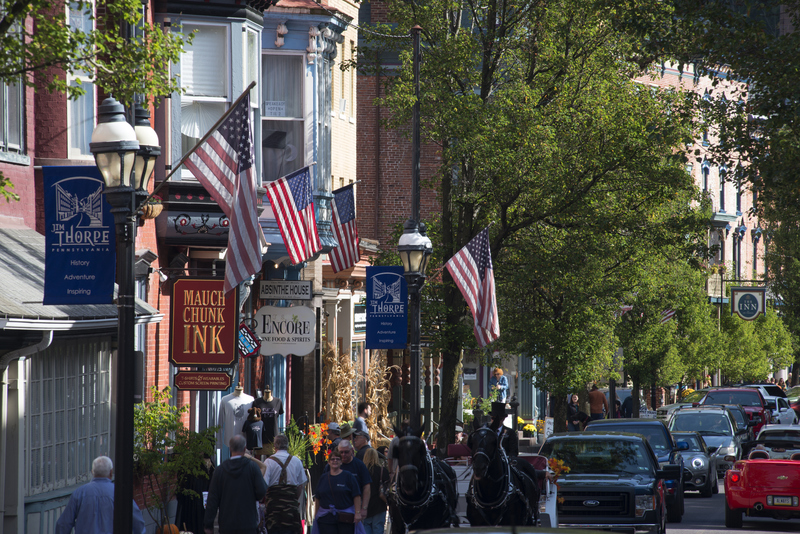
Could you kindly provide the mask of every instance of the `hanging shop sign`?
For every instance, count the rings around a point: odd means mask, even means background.
[[[745,320],[754,320],[761,314],[766,312],[766,287],[731,287],[731,315],[735,314]]]
[[[231,377],[225,372],[178,371],[175,376],[174,381],[175,387],[182,390],[211,391],[223,391],[229,389],[232,383]]]
[[[229,366],[235,363],[237,355],[238,327],[238,288],[232,293],[225,294],[223,287],[224,279],[185,278],[176,280],[172,290],[172,311],[170,319],[170,362],[176,366]]]
[[[272,355],[279,354],[285,356],[289,355],[304,356],[312,352],[316,346],[316,314],[314,309],[303,306],[285,307],[263,306],[256,314],[254,320],[254,331],[262,341],[260,353],[264,355]]]
[[[367,266],[366,271],[367,281],[366,294],[366,349],[401,349],[406,347],[408,323],[407,312],[408,294],[406,281],[403,275],[403,267],[395,266]]]
[[[69,304],[110,304],[113,300],[115,273],[115,227],[111,207],[106,201],[103,194],[104,182],[97,166],[43,166],[43,187],[46,249],[43,305]]]
[[[269,280],[267,281],[261,281],[259,287],[259,298],[270,300],[310,300],[313,298],[312,281],[287,281]]]
[[[261,341],[249,327],[248,327],[243,323],[239,325],[238,342],[239,356],[242,358],[254,357],[258,355],[260,350]]]

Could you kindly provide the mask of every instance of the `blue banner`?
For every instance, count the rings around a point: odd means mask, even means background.
[[[44,304],[112,304],[115,276],[115,227],[110,205],[106,202],[103,193],[104,183],[97,166],[45,166],[43,171],[46,252],[45,265]]]
[[[408,322],[407,314],[408,298],[407,284],[403,274],[403,267],[395,266],[367,266],[366,271],[366,349],[406,349]]]

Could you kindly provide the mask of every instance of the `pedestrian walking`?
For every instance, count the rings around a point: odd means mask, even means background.
[[[366,534],[383,534],[386,520],[387,508],[387,502],[386,493],[388,489],[389,481],[389,474],[387,469],[383,466],[379,454],[375,449],[370,447],[366,451],[364,455],[364,463],[370,473],[371,481],[370,489],[371,497],[366,512],[366,516],[363,521]]]
[[[582,431],[582,423],[585,423],[588,418],[587,414],[581,411],[578,403],[579,399],[578,394],[572,394],[570,402],[568,405],[568,431]]]
[[[497,401],[505,403],[508,395],[509,386],[507,377],[505,377],[502,368],[494,368],[493,375],[490,379],[490,389],[498,393]]]
[[[369,435],[369,430],[366,421],[370,417],[372,412],[372,408],[370,404],[366,402],[360,402],[357,406],[357,417],[354,422],[353,427],[355,431],[361,431]]]
[[[304,485],[307,480],[304,467],[300,459],[288,452],[288,438],[282,434],[275,436],[273,444],[277,451],[266,460],[266,472],[264,476],[267,486],[265,514],[265,524],[269,534],[302,534],[302,527],[300,513],[300,500]]]
[[[204,520],[204,529],[206,534],[213,534],[215,517],[219,511],[219,534],[256,534],[259,522],[257,503],[264,497],[267,491],[267,485],[264,479],[264,474],[257,464],[248,457],[245,457],[246,439],[244,435],[238,434],[231,438],[229,444],[231,458],[222,463],[214,472],[209,489]]]
[[[593,384],[590,393],[589,391],[590,414],[591,420],[603,419],[606,413],[609,413],[609,408],[608,401],[603,393],[598,388],[596,384]]]
[[[69,534],[74,528],[76,534],[113,534],[114,486],[112,482],[113,462],[106,456],[99,456],[93,460],[91,470],[93,478],[91,482],[82,486],[73,492],[65,508],[56,523],[55,534]],[[134,500],[132,512],[132,534],[143,534],[145,530],[144,519],[138,506]]]
[[[337,450],[333,450],[330,455],[328,461],[328,468],[321,477],[314,496],[315,510],[315,516],[312,529],[312,534],[365,534],[362,522],[361,507],[361,489],[355,475],[341,469],[343,455]]]

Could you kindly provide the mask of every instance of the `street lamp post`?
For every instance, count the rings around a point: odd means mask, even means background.
[[[93,132],[90,147],[105,184],[104,193],[114,216],[116,240],[116,268],[118,320],[118,340],[116,381],[115,474],[113,529],[116,534],[130,534],[132,527],[134,426],[133,421],[135,364],[134,349],[135,326],[134,265],[135,258],[136,200],[148,179],[160,150],[155,132],[149,126],[137,125],[136,129],[126,122],[124,106],[112,98],[108,98],[99,106],[97,126]]]
[[[411,323],[410,357],[410,382],[411,386],[410,413],[410,422],[414,428],[420,428],[420,393],[421,349],[420,344],[421,326],[420,294],[425,281],[425,270],[432,251],[431,241],[426,235],[425,225],[420,222],[420,94],[419,83],[420,61],[420,35],[422,28],[416,24],[411,30],[413,45],[413,70],[415,97],[412,119],[412,204],[411,217],[404,223],[404,232],[398,243],[398,248],[404,267],[404,274],[407,281],[410,300],[409,307],[409,319]]]

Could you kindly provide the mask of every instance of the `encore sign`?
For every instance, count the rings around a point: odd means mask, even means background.
[[[224,279],[209,279],[187,278],[178,280],[173,284],[170,324],[170,362],[176,366],[229,366],[235,363],[237,355],[238,313],[238,289],[226,295],[223,289]]]

